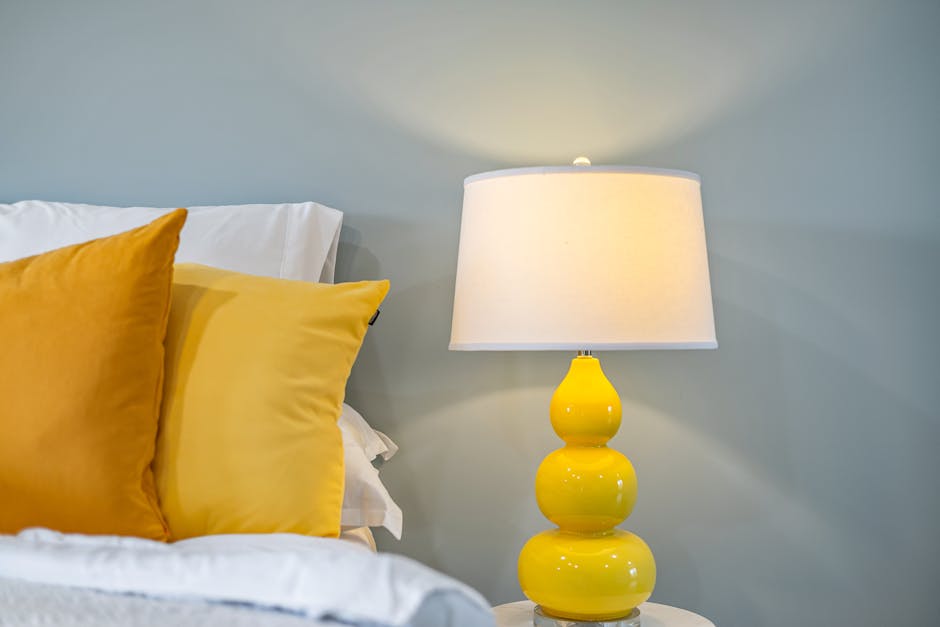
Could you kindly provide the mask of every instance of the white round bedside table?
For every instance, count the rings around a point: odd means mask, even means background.
[[[644,603],[639,606],[641,614],[642,627],[716,627],[712,622],[694,613],[681,609],[655,603]],[[532,627],[534,603],[530,601],[522,601],[501,605],[494,608],[497,627]]]

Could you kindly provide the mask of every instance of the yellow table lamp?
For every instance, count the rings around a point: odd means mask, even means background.
[[[519,555],[518,572],[523,593],[537,604],[534,625],[639,626],[638,605],[650,597],[657,577],[655,563],[648,545],[638,536],[617,528],[631,513],[637,494],[637,478],[629,459],[605,444],[619,429],[622,408],[617,392],[605,376],[592,350],[693,349],[717,347],[708,270],[699,176],[686,172],[645,168],[593,166],[582,156],[572,166],[520,168],[479,174],[465,179],[451,343],[451,350],[572,350],[578,353],[550,402],[552,428],[566,444],[546,457],[537,471],[535,485],[539,509],[558,528],[532,536]]]

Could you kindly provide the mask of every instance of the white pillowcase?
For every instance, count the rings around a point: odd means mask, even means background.
[[[379,478],[379,473],[371,461],[380,456],[387,461],[398,451],[398,446],[384,434],[371,428],[367,421],[353,408],[344,403],[338,423],[343,436],[345,459],[345,490],[342,508],[341,524],[345,528],[383,526],[397,539],[401,538],[403,518],[401,509],[393,500]]]
[[[353,440],[364,452],[370,462],[380,456],[387,462],[400,448],[385,434],[374,429],[357,410],[356,410],[344,402],[339,420],[340,429],[345,429]]]
[[[281,278],[332,283],[334,276],[336,255],[343,215],[340,211],[312,202],[300,203],[188,207],[189,215],[181,234],[176,261],[197,263],[244,273]],[[22,201],[11,205],[0,204],[0,262],[22,258],[57,248],[119,233],[148,223],[173,209],[138,207],[123,208],[41,201]]]

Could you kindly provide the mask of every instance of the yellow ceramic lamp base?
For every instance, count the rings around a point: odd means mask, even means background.
[[[568,374],[556,390],[551,403],[551,416],[554,430],[567,444],[543,460],[536,477],[536,497],[542,513],[560,528],[538,534],[529,540],[520,554],[518,566],[519,580],[524,593],[547,613],[565,619],[587,621],[604,621],[626,616],[651,595],[655,582],[655,563],[650,549],[638,536],[614,528],[628,517],[635,503],[637,486],[634,469],[627,458],[606,446],[606,442],[620,429],[621,405],[616,391],[604,375],[598,360],[590,356],[580,356],[573,360]]]

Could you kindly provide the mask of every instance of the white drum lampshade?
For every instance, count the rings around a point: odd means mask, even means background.
[[[627,167],[567,166],[511,169],[480,174],[465,179],[451,341],[451,350],[600,350],[713,348],[717,347],[709,279],[699,177],[688,172]]]

